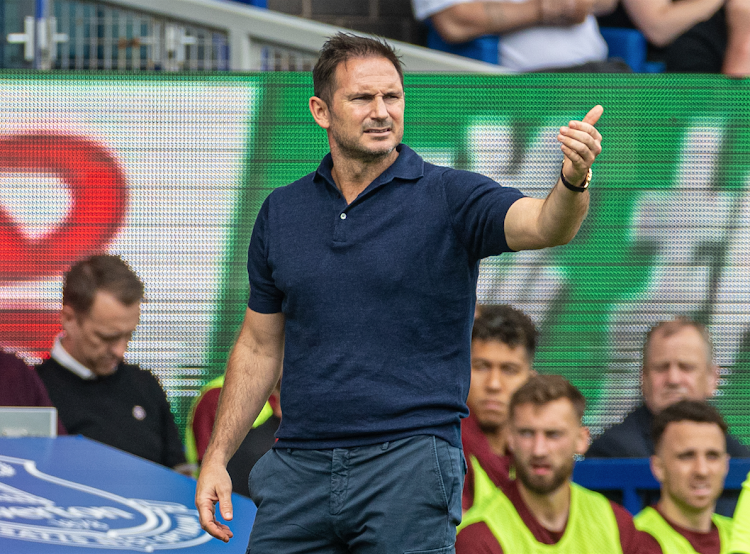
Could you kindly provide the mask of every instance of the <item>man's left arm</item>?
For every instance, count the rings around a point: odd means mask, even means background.
[[[537,249],[565,244],[573,239],[585,218],[589,204],[589,194],[587,190],[580,192],[567,188],[560,177],[546,199],[524,198],[518,200],[510,207],[505,218],[504,229],[508,246],[515,251]],[[574,187],[581,187],[585,182],[592,164],[601,151],[601,136],[594,126],[603,113],[603,108],[597,105],[584,117],[583,121],[571,121],[568,126],[561,128],[557,138],[560,143],[564,158],[562,174],[567,182]]]
[[[750,77],[750,0],[728,0],[725,4],[728,40],[722,71],[725,75],[736,77]]]

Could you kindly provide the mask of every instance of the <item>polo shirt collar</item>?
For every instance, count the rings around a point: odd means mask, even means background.
[[[62,333],[55,338],[53,347],[50,353],[50,357],[66,369],[84,380],[93,380],[96,378],[96,374],[78,361],[69,353],[65,350],[60,341]]]
[[[368,191],[391,182],[394,178],[410,181],[416,180],[424,176],[424,162],[422,158],[408,146],[402,143],[396,147],[399,155],[395,162],[390,166],[369,185],[365,190]],[[332,175],[333,162],[330,151],[322,160],[314,175],[313,180],[323,180],[338,190]]]

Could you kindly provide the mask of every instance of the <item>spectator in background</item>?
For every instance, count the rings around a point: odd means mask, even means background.
[[[638,28],[649,42],[649,60],[665,62],[667,72],[724,73],[728,75],[739,76],[750,74],[750,0],[622,0],[621,4],[613,14],[598,18],[601,26]]]
[[[181,441],[166,397],[156,378],[148,371],[123,363],[124,354],[139,320],[144,288],[139,278],[119,256],[97,255],[76,263],[64,277],[61,318],[63,333],[56,339],[49,359],[36,368],[63,423],[70,434],[79,434],[190,475],[192,471],[187,467]]]
[[[587,457],[648,457],[654,454],[654,446],[651,436],[651,426],[655,415],[677,401],[686,399],[703,401],[712,397],[716,390],[719,377],[719,367],[713,362],[713,345],[707,329],[701,324],[683,317],[658,323],[647,334],[643,350],[643,364],[641,377],[643,404],[627,416],[623,422],[610,428],[594,441],[588,453]],[[750,451],[735,438],[727,435],[727,452],[734,457],[750,457]]]
[[[21,407],[53,407],[43,383],[35,371],[29,368],[23,361],[13,354],[0,350],[0,406]],[[67,432],[58,417],[58,435],[63,435]]]
[[[532,368],[537,338],[537,331],[532,321],[526,314],[507,305],[482,306],[473,326],[471,349],[471,380],[467,402],[470,412],[470,416],[462,420],[461,427],[463,449],[467,459],[473,457],[493,482],[498,483],[508,477],[511,458],[507,455],[508,411],[511,395],[535,373]],[[474,479],[473,464],[470,464],[465,478],[462,505],[465,511],[472,506],[474,495]]]
[[[607,13],[615,8],[617,0],[500,0],[488,1],[454,0],[412,0],[415,17],[420,20],[430,19],[436,30],[445,41],[451,43],[463,43],[484,35],[500,35],[499,48],[500,64],[513,70],[520,71],[558,70],[603,71],[624,70],[604,62],[607,58],[607,46],[599,31],[594,14]]]
[[[595,458],[616,458],[649,457],[655,453],[650,431],[654,416],[670,405],[684,399],[704,401],[712,397],[716,391],[719,375],[719,367],[713,362],[713,345],[707,329],[701,324],[684,317],[679,317],[673,320],[660,322],[652,328],[647,335],[643,351],[643,365],[641,377],[643,399],[644,403],[628,415],[623,422],[608,429],[592,443],[586,457]],[[726,491],[717,503],[717,512],[724,515],[732,515],[739,495],[736,491]],[[731,457],[742,458],[750,456],[750,451],[734,437],[727,434],[727,452]]]
[[[280,380],[236,452],[228,463],[227,470],[231,479],[234,492],[249,497],[248,476],[254,465],[275,443],[275,433],[279,426],[281,419],[280,394]],[[188,462],[199,465],[207,448],[214,425],[219,398],[224,382],[223,375],[205,386],[192,409],[186,436]]]
[[[696,553],[701,554],[717,554],[727,551],[732,530],[732,520],[714,513],[717,500],[721,494],[728,471],[729,456],[726,451],[726,424],[717,410],[702,401],[682,400],[662,410],[654,419],[652,430],[655,453],[651,458],[652,473],[661,486],[661,498],[656,506],[644,508],[634,519],[637,528],[650,534],[653,551],[668,554]]]
[[[631,517],[625,509],[609,501],[605,497],[571,482],[575,456],[583,454],[588,446],[588,430],[581,424],[586,401],[580,391],[558,375],[535,375],[514,393],[509,408],[509,444],[514,456],[516,480],[507,479],[497,486],[473,459],[477,496],[473,507],[467,511],[459,528],[456,545],[456,554],[502,554],[552,552],[644,554],[643,543],[648,537],[636,530]]]

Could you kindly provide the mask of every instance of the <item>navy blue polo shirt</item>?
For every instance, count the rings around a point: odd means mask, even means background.
[[[516,189],[503,187],[483,175],[427,164],[411,148],[400,144],[398,159],[348,205],[331,177],[332,159],[329,153],[315,172],[269,194],[258,215],[249,247],[248,268],[251,291],[248,307],[257,313],[284,313],[286,325],[283,379],[281,393],[282,418],[276,448],[324,449],[372,444],[430,433],[460,447],[460,418],[469,414],[465,403],[470,382],[470,341],[475,303],[479,260],[509,251],[504,232],[504,221],[508,208],[523,195]]]

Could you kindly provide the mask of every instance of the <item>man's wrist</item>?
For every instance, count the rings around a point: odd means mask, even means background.
[[[219,451],[215,450],[207,449],[201,462],[201,468],[212,465],[218,465],[226,468],[228,462],[228,458]]]
[[[560,179],[563,185],[568,189],[574,192],[582,193],[588,190],[589,185],[592,177],[592,171],[590,167],[582,180],[578,179],[571,181],[567,179],[564,174],[564,163],[561,168],[560,175]]]

